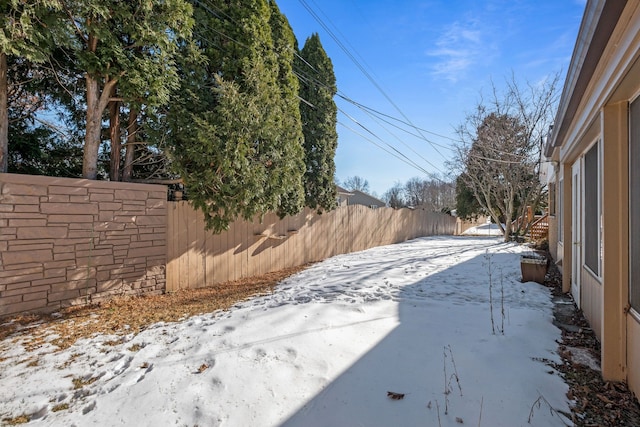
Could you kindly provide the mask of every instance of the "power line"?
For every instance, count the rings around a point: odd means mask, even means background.
[[[414,168],[420,172],[430,176],[430,173],[423,168],[413,162],[404,155],[393,152],[397,150],[390,146],[393,151],[391,151],[373,140],[351,128],[340,121],[336,122],[368,142],[372,144],[408,165]],[[365,127],[364,129],[368,132],[371,132]],[[355,122],[360,126],[362,127],[362,124]]]
[[[407,125],[412,128],[422,131],[426,133],[456,142],[463,142],[459,139],[453,138],[418,127],[409,123],[403,121],[397,118],[387,114],[381,112],[377,110],[357,102],[348,97],[338,94],[340,97],[353,104],[363,108],[369,110],[378,115],[383,116],[402,123]],[[450,149],[450,147],[442,146],[445,148]]]
[[[416,163],[403,153],[349,115],[343,110],[338,110],[352,121],[389,147],[392,151],[385,149],[378,144],[373,144],[425,174],[430,175],[428,171]],[[375,121],[374,114],[389,118],[415,129],[420,133],[422,131],[449,139],[450,138],[419,128],[412,124],[404,114],[405,121],[380,112],[353,100],[339,90],[339,97],[360,109]],[[396,109],[402,113],[380,86],[375,81],[359,62],[337,38],[325,24],[321,23],[334,39],[368,78],[383,94]],[[206,4],[199,0],[194,0],[204,11],[221,20],[226,20],[238,24],[235,20],[219,8],[213,5],[210,1]],[[306,73],[301,70],[292,70],[301,82],[330,89],[324,83]],[[442,156],[435,146],[439,146],[448,149],[452,148],[428,140],[423,134],[416,135],[384,119],[379,119],[411,135],[424,140],[433,146],[436,151]],[[217,34],[243,47],[249,46],[232,37],[220,30],[203,25],[205,29]],[[418,153],[378,122],[379,125],[433,168],[442,172],[438,167]],[[293,54],[312,70],[316,73],[319,72],[292,47],[289,47]],[[202,39],[222,50],[224,49],[201,34],[196,34]],[[320,19],[308,6],[302,5],[318,20]],[[302,102],[315,108],[312,103],[298,96]],[[339,123],[348,129],[353,130],[342,123]],[[276,55],[280,54],[274,51]],[[370,142],[372,140],[365,138]],[[353,132],[360,136],[357,132]]]
[[[374,86],[401,115],[409,123],[421,134],[421,132],[411,121],[406,115],[377,82],[354,56],[315,12],[308,4],[305,0],[298,0],[302,5],[312,16],[325,30],[336,43],[363,74]],[[433,149],[441,156],[445,159],[447,159],[434,144],[431,144]],[[429,142],[426,138],[422,137],[425,141]]]

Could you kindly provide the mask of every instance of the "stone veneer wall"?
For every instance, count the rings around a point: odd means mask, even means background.
[[[113,295],[164,292],[166,281],[167,188],[163,186],[11,174],[0,174],[0,316],[27,311],[53,311],[66,306],[94,301]]]

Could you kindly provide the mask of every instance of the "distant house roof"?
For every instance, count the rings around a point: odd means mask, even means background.
[[[353,195],[348,198],[348,205],[354,205],[358,204],[374,208],[387,206],[385,202],[359,190],[352,190]]]
[[[336,193],[337,191],[336,201],[338,206],[346,206],[348,205],[348,201],[351,196],[353,196],[353,193],[343,188],[338,185],[336,185]]]
[[[593,0],[588,3],[583,18],[567,75],[551,135],[546,144],[545,153],[546,157],[552,157],[553,150],[563,142],[570,123],[576,115],[583,96],[599,62],[616,25],[627,3],[626,1]]]
[[[353,192],[349,191],[338,185],[336,185],[336,190],[338,194],[348,196],[352,196],[353,194]]]

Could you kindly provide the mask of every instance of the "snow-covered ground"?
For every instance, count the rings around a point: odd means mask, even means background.
[[[28,354],[18,343],[0,352],[0,418],[33,413],[30,425],[99,426],[352,426],[562,426],[571,424],[557,411],[569,411],[565,382],[545,361],[559,361],[555,340],[560,338],[560,331],[552,325],[552,304],[549,290],[535,283],[520,283],[519,254],[528,248],[486,237],[429,237],[355,253],[333,257],[285,280],[274,294],[245,302],[228,311],[195,316],[178,323],[159,323],[115,346],[113,336],[95,336],[58,353],[48,344]],[[74,390],[73,379],[84,378],[84,386]],[[40,362],[35,366],[26,366],[37,354]],[[392,399],[388,392],[398,393],[403,399]]]
[[[499,236],[503,235],[503,232],[497,224],[493,223],[487,223],[472,227],[471,227],[463,232],[462,235],[475,236]]]

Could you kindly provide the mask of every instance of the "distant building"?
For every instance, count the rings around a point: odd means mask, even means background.
[[[337,206],[347,206],[349,198],[354,195],[354,193],[349,191],[338,185],[336,185],[337,197],[336,196]]]
[[[352,190],[352,195],[348,198],[347,203],[349,205],[362,205],[367,206],[374,209],[382,207],[387,207],[385,202],[359,190]]]

